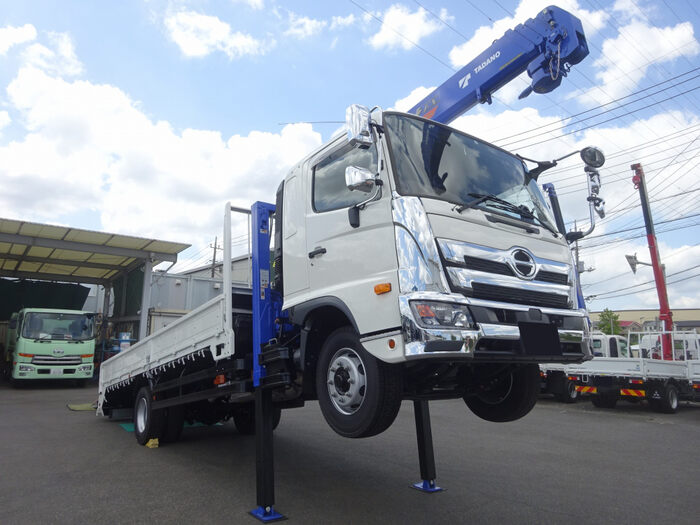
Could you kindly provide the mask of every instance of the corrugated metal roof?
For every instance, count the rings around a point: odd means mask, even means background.
[[[60,226],[0,218],[0,276],[48,280],[59,280],[69,282],[104,283],[116,277],[123,271],[129,271],[141,265],[146,258],[152,258],[154,265],[164,261],[176,262],[178,253],[191,246],[187,244]]]

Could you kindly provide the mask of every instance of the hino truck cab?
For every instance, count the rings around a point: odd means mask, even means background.
[[[390,425],[401,399],[463,397],[470,410],[491,422],[519,419],[533,407],[539,387],[539,362],[578,362],[590,358],[588,318],[577,299],[578,283],[566,237],[557,228],[540,188],[521,158],[461,131],[415,115],[351,106],[348,111],[348,132],[333,139],[293,168],[278,191],[275,287],[282,293],[290,321],[301,328],[299,356],[307,398],[317,397],[327,422],[340,434],[355,437],[380,432],[388,423],[374,424],[378,411],[391,405],[385,418]]]

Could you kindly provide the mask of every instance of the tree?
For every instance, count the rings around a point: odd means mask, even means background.
[[[619,315],[612,311],[606,308],[600,313],[598,324],[598,329],[604,333],[610,335],[621,334],[622,332],[619,322]]]

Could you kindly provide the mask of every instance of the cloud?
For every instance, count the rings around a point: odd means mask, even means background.
[[[689,21],[666,27],[656,27],[637,19],[620,28],[617,38],[607,39],[603,42],[601,55],[593,64],[598,70],[596,77],[600,82],[599,89],[592,91],[588,89],[578,97],[584,103],[604,103],[624,95],[638,87],[637,83],[646,76],[647,70],[654,64],[671,61],[680,57],[696,57],[700,52],[700,45],[694,36],[694,29]]]
[[[338,16],[333,16],[331,20],[330,29],[333,30],[350,26],[354,24],[357,20],[354,14],[350,14],[344,17]]]
[[[300,16],[291,12],[289,14],[289,28],[284,33],[284,35],[301,39],[305,39],[321,32],[327,24],[327,22],[314,19],[304,16]]]
[[[35,67],[25,66],[7,87],[8,103],[18,114],[25,128],[18,138],[0,148],[0,180],[4,189],[0,194],[0,208],[6,217],[22,217],[30,220],[55,222],[68,215],[91,210],[99,214],[103,230],[201,244],[209,243],[221,228],[221,208],[227,199],[245,207],[256,200],[270,200],[289,168],[321,143],[321,136],[308,124],[287,125],[278,133],[255,132],[224,138],[218,131],[189,129],[177,131],[166,121],[155,121],[145,115],[128,95],[114,86],[79,80],[69,81],[51,76]]]
[[[36,39],[37,33],[35,27],[31,24],[26,24],[20,27],[8,26],[0,29],[0,56],[5,55],[13,46],[32,41]]]
[[[24,50],[23,56],[25,63],[52,74],[64,76],[77,76],[83,72],[83,65],[77,58],[71,37],[65,33],[48,33],[48,39],[50,48],[38,43],[33,44]]]
[[[392,50],[401,48],[407,50],[420,42],[424,38],[442,29],[443,25],[425,10],[421,7],[414,12],[402,5],[397,4],[392,6],[382,15],[383,21],[380,31],[369,39],[369,44],[375,49],[385,49]],[[440,18],[446,21],[450,18],[446,10],[442,9],[440,13]]]
[[[251,9],[259,10],[264,8],[264,0],[230,0],[235,4],[244,4],[248,5]]]
[[[434,87],[425,87],[421,86],[414,89],[410,94],[403,98],[396,101],[392,109],[399,111],[406,112],[422,100],[436,88]]]
[[[8,112],[6,111],[0,111],[0,130],[1,130],[6,127],[11,123],[11,119]]]
[[[513,17],[507,17],[496,20],[492,25],[486,25],[479,27],[468,41],[452,48],[449,54],[450,61],[454,67],[462,67],[492,45],[493,41],[502,37],[507,30],[515,28],[519,24],[528,19],[533,18],[538,14],[543,5],[540,0],[522,0],[516,9]],[[579,18],[583,25],[584,31],[588,39],[604,25],[609,16],[604,10],[594,11],[589,11],[582,8],[577,0],[564,0],[556,2],[558,6],[570,12]]]
[[[179,47],[184,55],[188,57],[204,57],[215,51],[220,51],[224,53],[231,59],[254,55],[263,55],[274,45],[274,41],[266,42],[257,39],[248,34],[233,32],[229,24],[215,16],[205,15],[192,11],[181,11],[167,17],[164,22],[171,38]]]

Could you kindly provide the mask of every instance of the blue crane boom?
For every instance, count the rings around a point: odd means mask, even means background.
[[[537,16],[509,30],[499,39],[412,108],[409,112],[442,123],[449,123],[478,103],[491,103],[491,95],[526,70],[532,83],[518,98],[523,98],[531,93],[547,93],[558,87],[571,66],[583,60],[589,53],[581,22],[576,16],[556,6],[549,6],[541,11]]]

